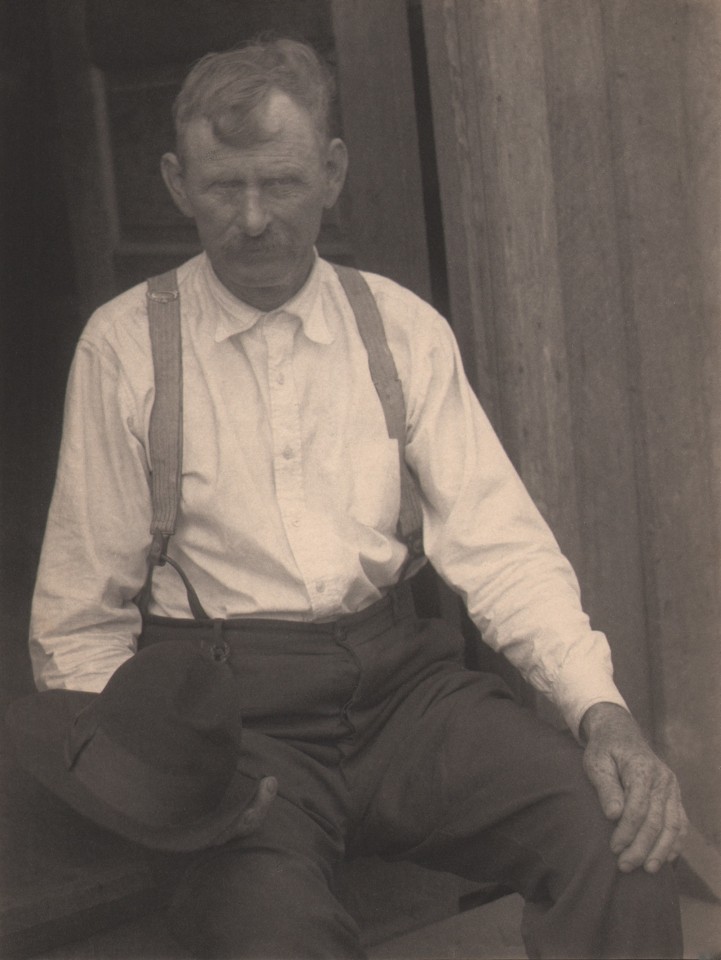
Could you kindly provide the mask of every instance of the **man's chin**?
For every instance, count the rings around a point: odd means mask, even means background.
[[[287,264],[281,265],[264,264],[261,268],[250,268],[245,265],[239,269],[237,263],[233,269],[215,270],[218,277],[225,287],[237,297],[248,304],[266,309],[274,309],[292,296],[301,288],[307,277],[307,269],[302,271],[289,268]]]
[[[216,267],[216,273],[227,278],[234,284],[245,286],[274,287],[292,284],[298,277],[306,279],[313,261],[312,253],[307,259],[296,261],[286,257],[282,258],[271,254],[236,257],[224,257],[222,263]]]
[[[283,283],[286,278],[295,272],[293,265],[289,263],[287,258],[281,258],[271,253],[258,253],[252,252],[239,256],[226,256],[223,261],[223,272],[235,281],[244,285],[255,284],[263,286]]]
[[[238,271],[227,277],[233,286],[242,289],[270,290],[287,287],[293,285],[293,274],[287,270],[268,270],[259,271]]]

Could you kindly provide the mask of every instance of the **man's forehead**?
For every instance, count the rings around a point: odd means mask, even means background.
[[[247,161],[252,162],[261,160],[266,164],[273,166],[303,162],[303,153],[293,148],[293,144],[287,144],[272,137],[259,137],[245,138],[240,142],[228,142],[218,137],[214,132],[209,122],[207,128],[186,140],[186,157],[193,165],[198,164],[208,167],[224,167]]]
[[[234,148],[250,148],[280,138],[286,133],[297,139],[316,141],[317,132],[313,118],[307,110],[282,91],[274,90],[256,106],[247,112],[230,105],[226,110],[218,111],[213,117],[203,116],[195,117],[189,123],[187,129],[188,141],[194,143],[210,158],[221,157]]]

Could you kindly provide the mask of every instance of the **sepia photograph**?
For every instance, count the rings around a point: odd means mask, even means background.
[[[0,960],[721,960],[721,0],[0,0]]]

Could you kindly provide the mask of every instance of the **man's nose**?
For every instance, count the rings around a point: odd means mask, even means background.
[[[254,237],[260,236],[265,230],[269,223],[270,219],[267,209],[259,192],[251,190],[245,194],[243,209],[241,216],[243,230],[247,236]]]

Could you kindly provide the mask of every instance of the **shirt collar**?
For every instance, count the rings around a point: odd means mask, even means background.
[[[320,262],[317,251],[314,251],[314,262],[305,284],[292,298],[275,310],[266,313],[238,299],[219,280],[207,256],[203,254],[202,272],[211,295],[220,309],[216,320],[215,341],[220,342],[252,328],[260,318],[282,313],[294,316],[300,320],[304,334],[310,340],[320,344],[330,344],[334,339],[335,333],[331,328],[323,310],[321,293]]]

